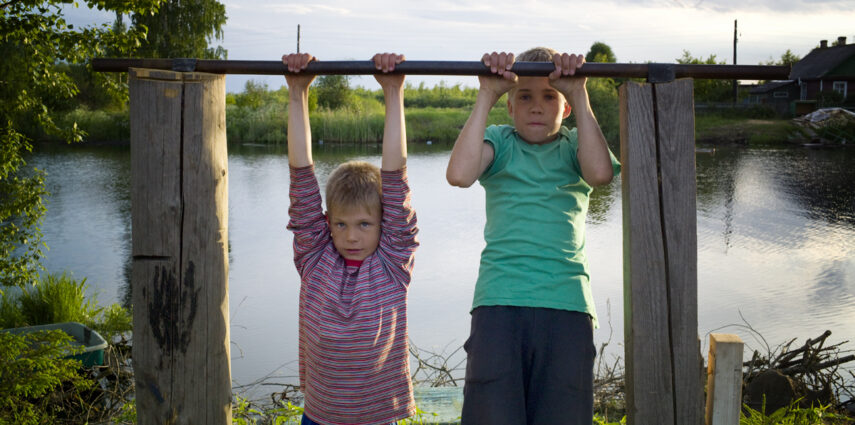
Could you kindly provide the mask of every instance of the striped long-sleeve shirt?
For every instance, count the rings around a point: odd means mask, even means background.
[[[294,232],[294,260],[301,278],[299,313],[299,362],[301,387],[305,396],[304,411],[311,419],[324,425],[385,424],[410,416],[415,412],[409,369],[407,325],[407,293],[413,266],[413,254],[418,245],[416,216],[410,204],[410,194],[405,169],[391,172],[382,171],[382,214],[380,242],[377,250],[366,258],[359,267],[347,267],[344,260],[335,249],[321,204],[321,197],[313,166],[291,169],[289,221],[288,229]]]

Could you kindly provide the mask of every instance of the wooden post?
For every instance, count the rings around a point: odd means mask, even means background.
[[[139,424],[231,424],[231,385],[229,349],[227,231],[227,155],[225,129],[225,81],[222,75],[131,69],[129,79],[130,95],[132,199],[132,239],[133,361],[136,388],[137,418]]]
[[[647,84],[628,82],[620,86],[622,187],[624,251],[624,288],[627,415],[629,424],[682,425],[700,425],[703,420],[702,366],[697,329],[697,254],[694,143],[694,116],[691,79],[682,79],[667,83]]]
[[[710,345],[707,380],[706,425],[739,425],[740,415],[742,403],[742,374],[743,342],[737,335],[712,333],[710,337]]]

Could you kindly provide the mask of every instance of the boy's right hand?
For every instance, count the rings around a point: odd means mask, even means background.
[[[306,53],[297,53],[295,54],[287,54],[282,56],[282,62],[287,66],[289,73],[284,75],[289,88],[305,88],[309,86],[314,79],[316,75],[301,74],[299,73],[307,67],[309,63],[317,59],[310,54]]]
[[[483,75],[479,76],[479,82],[482,90],[485,90],[496,96],[496,100],[515,86],[518,78],[516,74],[511,71],[515,58],[513,53],[500,52],[502,53],[493,52],[491,53],[485,53],[482,57],[482,61],[486,66],[490,67],[491,71],[496,76],[487,76]]]

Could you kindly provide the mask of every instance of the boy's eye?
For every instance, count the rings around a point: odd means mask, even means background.
[[[362,222],[360,223],[361,227],[366,228],[372,225],[370,224],[372,223],[366,222]]]
[[[519,98],[521,100],[528,100],[532,97],[531,96],[527,94],[522,94],[524,95],[520,95]]]
[[[338,222],[334,223],[334,225],[335,227],[340,229],[345,227],[345,224],[341,222]]]

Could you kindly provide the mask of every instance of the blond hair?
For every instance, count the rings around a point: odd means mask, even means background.
[[[535,47],[530,49],[529,49],[519,55],[515,59],[515,61],[526,62],[552,62],[554,54],[559,53],[555,50],[547,47]]]
[[[329,176],[326,187],[326,203],[328,211],[340,208],[364,207],[371,211],[375,209],[380,210],[382,191],[380,170],[376,166],[363,161],[349,161],[339,165]]]
[[[553,55],[559,53],[555,50],[547,47],[535,47],[525,51],[519,55],[515,57],[515,61],[520,62],[553,62]],[[513,97],[517,87],[514,87],[509,90],[509,99]]]

